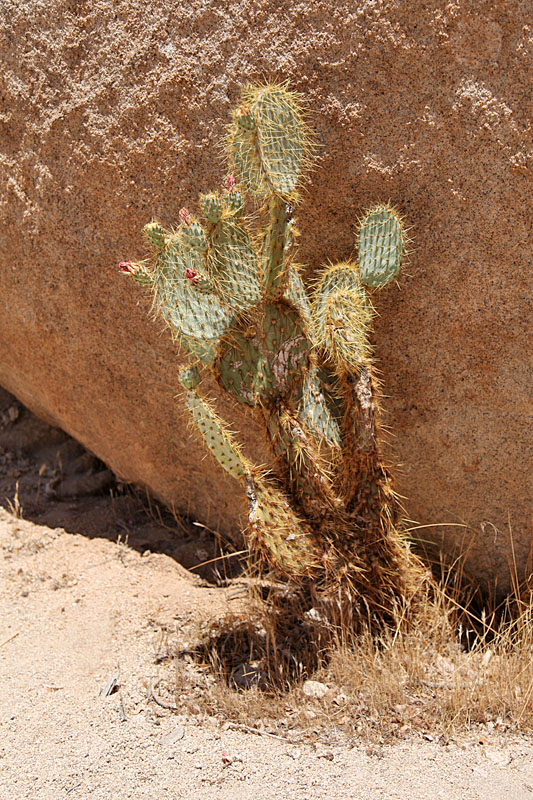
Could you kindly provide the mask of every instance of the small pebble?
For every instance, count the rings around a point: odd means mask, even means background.
[[[323,683],[316,681],[310,680],[306,680],[303,684],[302,689],[305,695],[312,698],[323,698],[329,691],[328,687]]]

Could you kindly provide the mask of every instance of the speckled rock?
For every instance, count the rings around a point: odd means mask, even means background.
[[[4,0],[0,12],[0,272],[0,382],[39,415],[69,431],[124,478],[149,487],[154,495],[234,537],[238,531],[239,495],[191,438],[178,408],[175,349],[159,323],[149,319],[149,300],[116,274],[117,261],[142,254],[141,226],[153,216],[172,226],[180,207],[194,205],[198,192],[212,189],[225,174],[216,149],[241,84],[255,77],[286,78],[309,98],[322,155],[299,213],[300,259],[314,270],[324,261],[345,258],[352,249],[354,220],[362,207],[384,198],[399,206],[413,228],[414,247],[407,278],[380,297],[375,342],[386,393],[386,421],[391,429],[391,460],[403,463],[398,482],[410,517],[425,525],[454,524],[419,530],[423,538],[443,536],[448,550],[475,534],[468,565],[479,576],[506,584],[510,524],[520,572],[525,568],[529,537],[527,530],[526,325],[531,316],[528,282],[531,182],[526,111],[530,94],[527,54],[532,37],[526,2],[399,2],[376,0],[354,3],[192,0],[188,3],[97,0]],[[251,422],[243,422],[248,448],[264,460],[265,448]]]

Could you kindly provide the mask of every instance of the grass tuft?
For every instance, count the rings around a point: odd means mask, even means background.
[[[195,711],[263,731],[279,734],[319,735],[333,730],[343,736],[386,742],[416,733],[444,741],[479,729],[533,733],[533,584],[531,577],[524,583],[515,582],[514,590],[503,604],[479,607],[480,592],[443,572],[443,579],[428,603],[428,613],[408,626],[384,627],[380,632],[325,629],[313,614],[300,614],[296,602],[281,586],[274,587],[263,584],[243,610],[216,621],[205,631],[195,651],[196,666],[212,677],[206,687],[190,695],[186,685],[180,682],[180,701],[187,706],[189,696]],[[311,679],[322,684],[320,697],[311,697],[305,682]]]

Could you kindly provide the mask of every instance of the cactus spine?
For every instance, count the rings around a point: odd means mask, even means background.
[[[400,509],[379,450],[379,417],[369,335],[373,316],[372,293],[397,278],[406,247],[401,220],[392,207],[382,205],[371,209],[360,223],[357,258],[324,269],[310,296],[293,261],[292,207],[298,203],[300,188],[313,146],[300,98],[282,84],[245,88],[229,129],[227,148],[232,173],[222,191],[206,194],[200,198],[201,221],[182,208],[179,229],[171,235],[154,221],[144,229],[153,251],[150,269],[144,264],[121,268],[138,283],[152,288],[155,307],[194,360],[209,368],[222,388],[239,403],[256,409],[272,445],[273,465],[267,476],[244,457],[228,428],[199,390],[200,374],[195,365],[179,374],[194,426],[218,463],[239,482],[249,503],[248,545],[252,554],[261,558],[273,574],[298,582],[312,602],[331,609],[333,596],[339,613],[349,607],[352,619],[391,620],[396,603],[415,596],[425,573],[412,555],[398,526]],[[264,224],[261,230],[244,213],[246,194],[261,205]]]

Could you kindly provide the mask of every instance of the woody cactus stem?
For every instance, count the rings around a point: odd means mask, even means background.
[[[201,196],[199,220],[182,208],[178,230],[170,233],[153,221],[144,230],[152,251],[150,263],[122,263],[119,270],[152,291],[155,307],[194,363],[179,374],[193,426],[222,468],[239,482],[248,501],[248,544],[252,558],[276,575],[295,583],[309,602],[320,606],[331,619],[341,604],[343,619],[373,621],[392,620],[395,608],[417,595],[426,573],[410,552],[399,524],[401,510],[379,448],[379,414],[370,340],[374,292],[396,280],[406,250],[401,218],[390,205],[377,205],[365,215],[359,226],[357,258],[325,268],[309,295],[293,260],[292,215],[314,146],[305,121],[302,99],[281,84],[245,88],[229,129],[227,148],[231,172],[222,189]],[[273,461],[269,475],[249,462],[212,403],[201,396],[201,370],[209,369],[220,386],[240,405],[256,409],[272,445]],[[245,213],[247,199],[260,205],[260,215]]]

